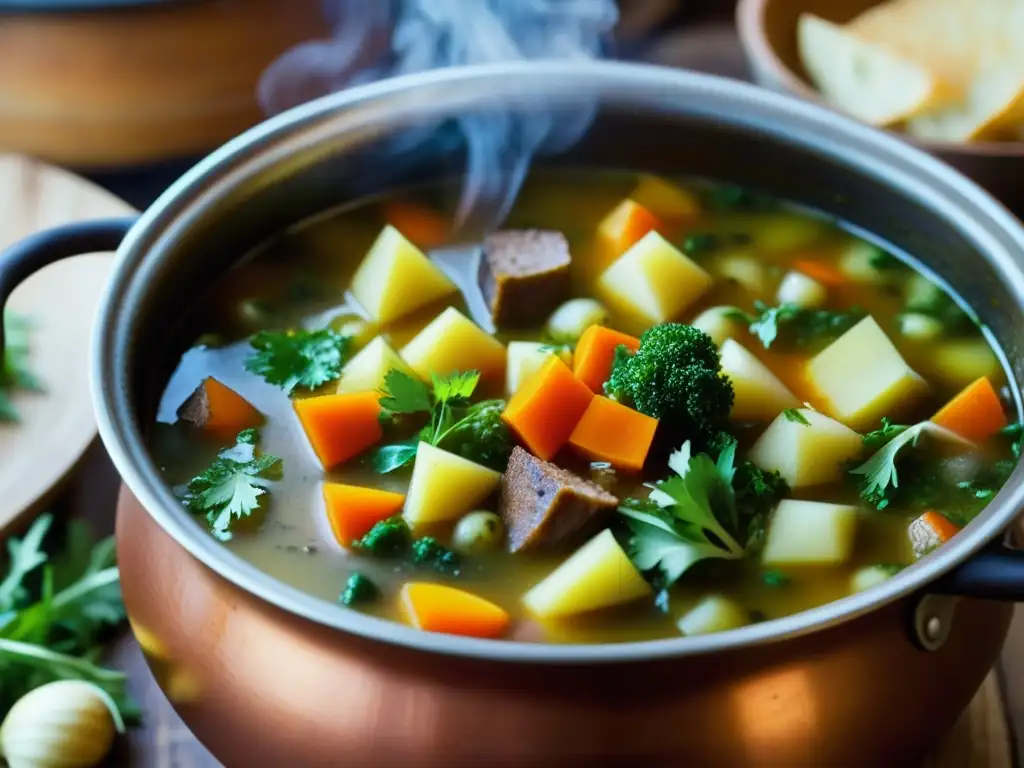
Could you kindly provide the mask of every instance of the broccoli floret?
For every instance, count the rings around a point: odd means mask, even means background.
[[[432,537],[428,536],[414,541],[412,545],[412,562],[416,565],[429,567],[441,573],[453,576],[459,576],[461,563],[458,555],[442,545]]]
[[[650,328],[641,336],[639,349],[633,355],[618,349],[610,377],[605,385],[606,393],[615,399],[629,404],[642,413],[658,419],[665,428],[699,444],[707,442],[727,418],[734,400],[734,391],[727,377],[722,374],[718,350],[713,340],[706,334],[690,325],[667,323]]]
[[[369,578],[358,572],[353,572],[348,579],[345,588],[340,597],[340,601],[347,606],[370,603],[375,601],[380,595],[380,590]]]
[[[352,544],[353,549],[363,551],[376,557],[387,558],[400,557],[406,553],[411,543],[411,535],[408,525],[402,517],[396,516],[379,522],[374,525],[369,532]]]
[[[501,417],[506,405],[506,401],[498,399],[482,401],[471,406],[460,416],[460,420],[445,434],[440,442],[440,447],[471,460],[499,471],[505,471],[513,445],[512,437]]]

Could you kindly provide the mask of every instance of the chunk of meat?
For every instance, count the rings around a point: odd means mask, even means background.
[[[484,239],[480,279],[481,288],[497,327],[531,326],[540,323],[568,296],[570,285],[569,269],[571,260],[567,239],[560,232],[544,230],[507,230],[492,234]]]
[[[908,534],[915,556],[921,558],[948,541],[961,529],[938,512],[927,511],[908,525]]]
[[[616,508],[618,499],[600,486],[553,464],[542,460],[517,446],[512,453],[502,481],[500,506],[499,510],[507,529],[507,547],[512,553],[530,550],[548,550],[580,538],[599,524],[602,518]]]

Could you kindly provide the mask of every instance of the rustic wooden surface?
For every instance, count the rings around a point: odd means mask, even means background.
[[[1024,732],[1024,614],[1019,612],[999,668],[988,680],[971,707],[928,765],[937,768],[1008,768],[1014,764],[1012,752],[1017,735]],[[136,730],[121,744],[109,764],[169,768],[212,768],[218,764],[191,736],[157,688],[134,641],[127,635],[111,649],[111,661],[130,671],[132,690],[146,708],[146,726]],[[742,77],[746,73],[731,28],[721,25],[702,26],[668,37],[649,51],[649,57],[661,63]],[[86,516],[102,531],[110,531],[117,486],[117,477],[100,445],[93,445],[57,503],[58,512]],[[26,217],[34,217],[55,203],[30,184],[25,186],[21,204]],[[1007,725],[1007,702],[1011,722]]]

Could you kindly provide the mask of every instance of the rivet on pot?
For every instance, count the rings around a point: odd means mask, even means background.
[[[957,598],[943,595],[924,595],[917,603],[913,613],[912,632],[912,639],[919,648],[926,651],[935,651],[941,647],[949,635],[953,620]]]

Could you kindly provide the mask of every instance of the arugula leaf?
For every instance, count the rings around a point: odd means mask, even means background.
[[[9,558],[8,573],[0,585],[0,615],[12,610],[16,604],[26,596],[27,592],[23,583],[27,575],[46,562],[47,557],[42,548],[43,541],[53,522],[52,515],[44,514],[35,520],[22,539],[10,538],[7,543],[7,547]]]
[[[29,334],[32,324],[28,318],[8,312],[4,314],[2,321],[4,328],[4,350],[0,363],[0,422],[18,422],[19,415],[8,393],[15,390],[39,392],[44,391],[43,385],[29,368],[29,357],[30,353]]]
[[[798,409],[792,408],[788,408],[783,411],[783,414],[788,421],[800,424],[806,426],[810,426],[810,422]]]
[[[896,463],[899,454],[906,447],[916,447],[922,436],[928,434],[965,445],[969,443],[953,433],[929,421],[925,421],[910,427],[904,427],[862,465],[850,470],[851,474],[864,477],[861,486],[861,496],[879,509],[887,508],[891,500],[891,494],[898,488],[899,480]],[[888,429],[893,430],[890,424]]]
[[[432,374],[432,390],[420,381],[392,368],[386,375],[379,402],[383,408],[382,417],[387,423],[393,421],[393,414],[430,413],[430,422],[412,438],[379,447],[372,456],[371,463],[377,472],[387,473],[411,464],[415,458],[419,442],[425,442],[494,468],[503,470],[511,450],[511,437],[500,416],[506,406],[504,400],[488,400],[470,406],[468,402],[480,381],[479,371],[456,372],[444,377]]]
[[[749,331],[760,340],[765,349],[770,348],[782,332],[786,331],[786,341],[796,347],[802,349],[818,348],[836,339],[865,317],[865,313],[857,308],[841,311],[807,309],[790,303],[771,307],[758,300],[755,304],[755,314],[749,326]]]
[[[694,563],[707,558],[739,559],[744,555],[744,548],[737,543],[722,523],[735,524],[736,515],[735,500],[732,486],[735,445],[726,446],[716,464],[705,454],[692,455],[687,441],[669,460],[669,466],[677,474],[653,485],[647,499],[627,499],[617,511],[626,518],[631,534],[627,546],[631,558],[639,570],[653,573],[662,588],[670,588]]]
[[[293,330],[281,332],[261,331],[250,338],[250,346],[256,351],[245,360],[245,369],[264,378],[268,383],[278,386],[290,395],[298,386],[311,391],[326,383],[339,378],[351,343],[351,338],[328,328],[315,331]]]
[[[235,521],[250,517],[260,506],[271,482],[279,477],[282,464],[280,457],[257,453],[256,444],[259,438],[258,430],[250,429],[239,433],[235,446],[221,452],[209,467],[189,482],[183,496],[183,502],[193,513],[204,514],[215,536],[224,541],[231,538],[230,528]]]

